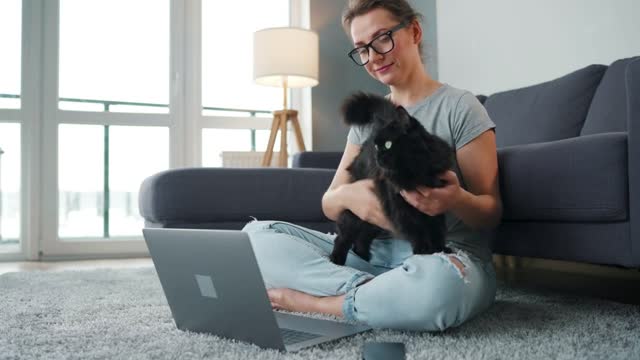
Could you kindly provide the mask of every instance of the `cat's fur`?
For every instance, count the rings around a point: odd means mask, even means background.
[[[445,245],[446,228],[444,215],[430,216],[421,212],[411,205],[399,194],[400,190],[415,190],[417,186],[440,187],[444,185],[438,176],[453,166],[453,150],[444,140],[427,132],[425,128],[403,108],[380,96],[363,93],[356,93],[344,101],[342,108],[343,117],[347,125],[372,125],[371,136],[362,144],[361,151],[347,169],[353,181],[369,178],[374,180],[376,193],[381,202],[384,212],[396,231],[394,237],[406,239],[411,243],[414,254],[426,254],[443,251],[452,252]],[[348,251],[352,248],[359,256],[368,261],[370,257],[370,247],[372,240],[386,232],[382,228],[364,221],[349,210],[344,210],[336,220],[337,234],[330,259],[333,263],[344,265]]]

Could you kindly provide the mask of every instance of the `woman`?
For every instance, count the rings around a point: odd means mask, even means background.
[[[435,331],[457,326],[489,307],[494,300],[496,281],[490,251],[491,230],[499,223],[501,213],[494,125],[481,105],[472,94],[435,81],[425,70],[421,55],[422,28],[419,21],[420,17],[405,0],[351,0],[343,13],[343,25],[356,46],[349,54],[354,62],[365,69],[372,77],[389,86],[391,102],[404,107],[432,133],[441,137],[455,149],[456,163],[453,170],[441,175],[447,185],[441,188],[423,188],[401,192],[407,202],[428,215],[445,214],[447,222],[447,245],[457,252],[452,254],[413,255],[410,244],[406,241],[390,238],[374,239],[371,249],[371,259],[368,263],[350,251],[345,266],[338,266],[328,260],[335,236],[279,221],[256,221],[248,224],[243,230],[249,233],[274,308],[303,312],[319,312],[369,324],[374,327]],[[322,208],[328,218],[335,220],[341,212],[348,209],[360,218],[388,230],[392,228],[373,190],[373,183],[370,179],[352,182],[346,168],[358,153],[370,129],[351,127],[341,161],[331,184],[322,199]]]

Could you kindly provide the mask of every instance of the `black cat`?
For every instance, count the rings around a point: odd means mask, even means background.
[[[403,108],[380,96],[362,93],[356,93],[344,101],[342,111],[346,125],[371,125],[371,136],[362,144],[361,151],[347,169],[353,181],[369,178],[374,180],[376,193],[380,200],[384,211],[396,231],[393,236],[410,240],[414,254],[426,254],[443,251],[450,254],[451,250],[445,246],[446,225],[444,215],[430,216],[419,211],[411,205],[399,194],[400,190],[415,190],[417,186],[440,187],[444,185],[438,176],[453,166],[453,150],[444,140],[427,132],[425,128]],[[370,257],[370,246],[373,239],[385,233],[384,229],[364,221],[347,209],[339,215],[336,222],[337,233],[330,259],[333,263],[341,265],[345,263],[348,251],[353,247],[354,252],[368,261]]]

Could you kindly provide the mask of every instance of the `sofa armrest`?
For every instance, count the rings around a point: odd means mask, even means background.
[[[640,265],[640,165],[640,63],[640,57],[627,65],[625,77],[627,94],[627,117],[628,145],[629,183],[629,201],[630,223],[631,255],[636,267]]]
[[[297,168],[314,168],[337,169],[343,154],[342,152],[328,152],[308,151],[306,152],[300,152],[295,154],[292,163],[292,167]]]
[[[501,192],[504,210],[502,220],[509,221],[609,222],[616,221],[624,221],[628,219],[628,192],[627,133],[620,132],[589,135],[548,142],[505,147],[498,150]]]
[[[273,219],[288,221],[329,221],[322,212],[321,199],[332,179],[335,171],[324,169],[251,168],[234,169],[225,168],[183,168],[164,171],[145,179],[141,186],[139,196],[139,208],[141,216],[149,222],[158,223],[176,222],[183,223],[196,223],[234,221],[249,221],[252,215],[260,220]]]

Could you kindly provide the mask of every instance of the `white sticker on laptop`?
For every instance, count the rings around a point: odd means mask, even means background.
[[[217,299],[218,297],[211,277],[210,276],[195,274],[195,278],[202,296]]]

